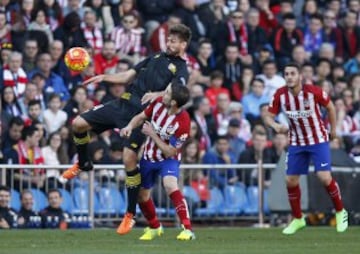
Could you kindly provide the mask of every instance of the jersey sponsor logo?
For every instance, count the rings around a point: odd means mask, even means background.
[[[288,117],[292,119],[307,118],[313,115],[315,113],[311,110],[305,110],[303,111],[285,111],[285,112]]]
[[[171,62],[168,66],[168,69],[174,74],[175,74],[177,70],[176,66],[172,63]]]

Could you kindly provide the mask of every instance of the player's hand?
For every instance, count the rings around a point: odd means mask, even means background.
[[[144,121],[146,122],[144,123],[142,129],[142,133],[146,135],[151,137],[152,135],[156,134],[154,129],[153,128],[152,124],[148,121]]]
[[[157,92],[149,92],[145,94],[141,99],[141,104],[143,105],[149,103],[147,102],[151,102],[155,100],[159,95]]]
[[[276,124],[274,127],[275,132],[278,133],[286,133],[284,134],[288,133],[289,130],[287,126],[280,124]]]
[[[86,86],[87,85],[91,83],[99,83],[103,81],[104,79],[104,75],[98,75],[93,77],[92,77],[83,82],[82,85]]]
[[[336,132],[336,130],[331,130],[329,134],[330,138],[330,140],[334,140],[338,138]]]
[[[126,127],[120,130],[120,136],[123,137],[127,138],[131,136],[132,130],[129,126],[126,126]]]

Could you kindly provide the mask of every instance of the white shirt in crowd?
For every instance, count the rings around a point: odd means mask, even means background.
[[[43,116],[46,130],[50,133],[56,131],[66,123],[68,117],[66,113],[62,110],[59,110],[59,111],[55,113],[50,110],[51,109],[46,109]]]

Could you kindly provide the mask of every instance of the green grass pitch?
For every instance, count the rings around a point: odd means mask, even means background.
[[[315,253],[320,254],[360,253],[360,227],[350,227],[348,231],[342,234],[336,233],[335,228],[325,227],[309,227],[291,236],[282,236],[280,228],[261,229],[249,228],[231,228],[214,227],[210,228],[194,228],[197,236],[196,241],[181,242],[176,240],[176,236],[179,230],[172,228],[166,228],[163,236],[152,241],[139,241],[138,237],[143,233],[141,229],[134,229],[130,234],[123,236],[117,235],[114,229],[74,230],[61,231],[55,230],[20,230],[0,231],[0,254],[6,254],[106,254],[110,253],[125,254],[195,254],[248,254],[253,253],[270,254],[274,253],[295,254]]]

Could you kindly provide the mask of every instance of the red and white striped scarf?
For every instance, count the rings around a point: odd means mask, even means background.
[[[24,141],[20,140],[17,144],[16,146],[18,154],[19,162],[20,165],[31,164],[36,165],[40,165],[44,164],[44,159],[42,155],[40,147],[36,147],[32,149],[33,151],[32,158],[30,158],[29,154],[29,150]],[[44,169],[34,169],[34,174],[40,174],[44,173]]]
[[[26,75],[25,71],[21,68],[19,68],[15,76],[9,69],[5,69],[3,70],[3,74],[4,86],[9,86],[14,88],[14,91],[17,97],[19,97],[24,93],[26,85],[28,81],[27,75]]]
[[[82,23],[81,27],[85,38],[89,44],[96,52],[100,52],[103,46],[103,37],[101,32],[99,28],[95,27],[89,27],[84,24],[86,23]]]
[[[239,37],[240,41],[239,46],[241,56],[242,55],[247,55],[248,53],[248,34],[247,29],[245,24],[243,24],[240,26],[239,33]],[[228,27],[229,31],[229,41],[232,42],[237,42],[237,38],[235,29],[232,23],[231,22],[227,22]]]

